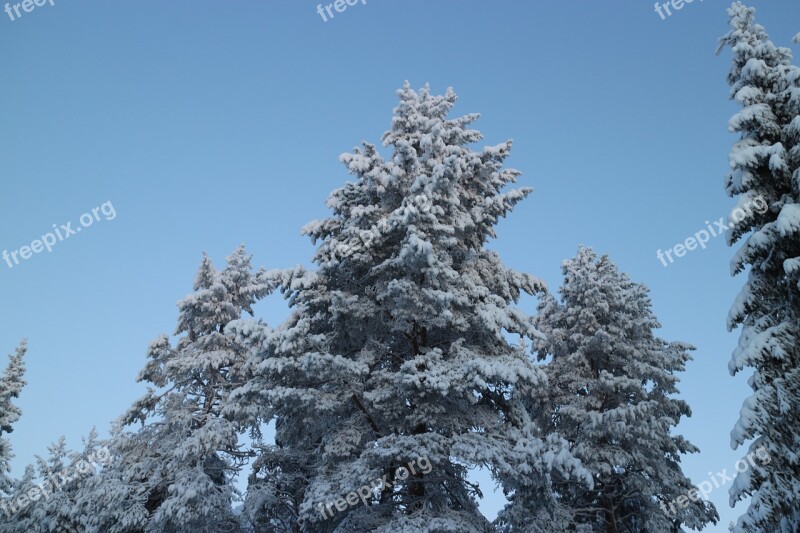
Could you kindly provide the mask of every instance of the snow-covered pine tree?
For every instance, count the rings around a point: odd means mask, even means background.
[[[262,388],[264,381],[261,377],[263,370],[263,360],[258,356],[267,346],[272,331],[267,325],[252,319],[242,319],[230,323],[227,330],[235,336],[235,341],[254,355],[245,366],[244,383],[231,396],[222,412],[242,428],[249,428],[256,456],[249,476],[243,511],[248,527],[256,532],[267,531],[274,533],[299,533],[299,508],[314,465],[311,451],[304,447],[305,437],[296,433],[292,435],[293,441],[286,441],[287,426],[279,416],[275,421],[266,390]],[[302,276],[304,271],[297,269],[272,273],[278,285],[288,286],[290,278],[296,275]],[[264,443],[261,427],[274,419],[276,434],[273,444]]]
[[[537,334],[528,317],[514,306],[522,293],[539,294],[544,286],[537,278],[507,269],[496,254],[485,248],[499,218],[531,192],[527,189],[502,190],[520,174],[503,166],[511,147],[510,141],[476,151],[469,147],[483,137],[469,126],[478,115],[447,118],[457,98],[452,90],[441,96],[432,95],[427,86],[416,93],[406,82],[384,143],[393,153],[386,161],[371,143],[340,158],[356,180],[333,192],[327,202],[334,216],[310,224],[303,230],[319,244],[315,260],[320,269],[311,274],[292,276],[286,286],[294,314],[269,337],[257,360],[262,375],[241,392],[239,400],[266,398],[278,422],[278,452],[287,457],[284,470],[307,476],[299,490],[303,498],[296,511],[302,531],[475,532],[492,529],[476,505],[481,489],[466,479],[470,467],[488,466],[498,477],[548,469],[555,464],[578,471],[579,465],[559,446],[551,446],[529,434],[524,411],[512,396],[517,388],[542,389],[545,378],[525,354],[525,347],[509,343],[505,334],[531,338]],[[372,483],[374,491],[352,505],[343,499],[349,493]],[[430,472],[399,470],[420,457],[430,461]],[[289,462],[298,457],[309,462],[297,468]]]
[[[18,421],[22,414],[20,408],[14,404],[13,400],[17,399],[26,384],[24,378],[25,370],[24,359],[27,349],[27,342],[23,339],[16,349],[15,353],[9,355],[9,361],[3,373],[0,377],[0,505],[0,531],[6,533],[13,518],[11,510],[8,506],[9,500],[16,492],[17,483],[11,475],[10,461],[14,458],[11,442],[6,436],[13,431],[13,425]]]
[[[689,441],[670,433],[682,416],[691,416],[687,403],[675,398],[678,372],[683,371],[692,347],[682,343],[668,343],[654,335],[653,330],[661,327],[652,312],[647,287],[632,281],[605,256],[598,257],[590,248],[580,247],[576,257],[563,263],[564,282],[560,290],[561,301],[549,295],[542,299],[534,324],[547,338],[535,341],[534,348],[540,361],[551,358],[545,368],[549,381],[549,395],[531,398],[530,407],[540,431],[557,434],[569,440],[572,452],[593,475],[594,485],[589,487],[555,476],[551,486],[560,505],[548,514],[536,500],[539,495],[523,492],[513,499],[500,521],[513,531],[528,531],[531,523],[548,518],[547,531],[680,532],[682,525],[698,529],[709,522],[716,523],[718,516],[712,504],[701,501],[689,501],[693,485],[680,468],[681,455],[698,451]],[[689,502],[686,507],[675,503],[682,496]]]
[[[194,292],[178,303],[180,313],[176,335],[182,335],[174,348],[164,334],[152,343],[148,352],[148,362],[138,378],[155,386],[122,417],[110,446],[114,459],[112,465],[86,484],[82,500],[88,521],[87,530],[108,533],[138,532],[185,533],[238,531],[239,520],[232,511],[232,502],[237,493],[231,480],[250,453],[240,450],[236,425],[221,415],[221,409],[233,387],[239,385],[247,352],[224,329],[229,323],[240,318],[243,312],[252,312],[252,304],[272,290],[262,282],[265,272],[252,273],[249,256],[241,246],[227,260],[227,267],[219,273],[205,255],[194,282]],[[142,423],[137,432],[122,432],[122,426]]]
[[[10,461],[14,457],[10,440],[4,436],[10,434],[13,430],[13,426],[21,416],[21,411],[12,401],[18,398],[26,383],[24,379],[25,368],[24,357],[27,350],[27,343],[24,339],[18,346],[14,354],[9,355],[9,362],[0,379],[0,497],[6,497],[10,495],[14,481],[11,475]]]
[[[69,452],[66,445],[66,439],[62,436],[58,441],[51,444],[48,448],[49,454],[47,458],[36,455],[36,479],[29,479],[27,483],[20,485],[16,496],[25,495],[32,489],[40,486],[44,491],[45,498],[40,496],[36,501],[29,501],[15,516],[13,533],[35,533],[57,531],[62,522],[68,529],[72,521],[71,514],[74,508],[74,491],[78,482],[69,478],[73,473],[69,471]]]
[[[11,497],[3,501],[3,506],[0,510],[0,533],[27,533],[32,521],[26,513],[26,510],[20,508],[15,500],[17,495],[24,494],[33,486],[36,479],[36,471],[33,465],[27,465],[21,478],[14,480],[10,493]]]
[[[32,496],[14,517],[13,525],[7,533],[67,533],[83,531],[81,514],[78,500],[80,487],[88,477],[94,475],[108,459],[105,455],[99,452],[101,444],[94,429],[85,440],[83,453],[72,452],[67,449],[66,440],[62,437],[48,448],[49,456],[45,458],[37,456],[37,467],[30,466],[26,468],[26,476],[17,485],[16,496],[25,495]]]
[[[742,135],[730,152],[731,171],[724,184],[730,197],[738,197],[738,204],[731,214],[728,243],[732,245],[747,236],[731,262],[731,272],[735,275],[749,268],[748,277],[728,316],[729,330],[742,326],[740,340],[728,366],[733,375],[749,367],[755,371],[748,381],[753,393],[743,404],[739,420],[730,436],[734,449],[750,441],[750,454],[762,449],[769,453],[770,460],[738,474],[731,489],[731,506],[750,495],[751,499],[746,513],[739,518],[734,531],[770,531],[794,533],[800,529],[800,427],[800,273],[800,71],[792,63],[791,50],[773,45],[762,26],[755,23],[755,10],[736,1],[728,11],[731,30],[721,39],[720,48],[730,46],[733,54],[732,66],[728,76],[732,98],[743,107],[730,120],[729,129]],[[755,202],[766,204],[767,209],[755,210],[745,208]]]

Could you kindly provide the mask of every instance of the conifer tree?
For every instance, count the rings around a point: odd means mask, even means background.
[[[340,158],[356,180],[333,192],[328,200],[333,216],[307,225],[304,231],[319,243],[315,259],[319,269],[312,273],[295,272],[284,285],[294,312],[288,321],[272,333],[256,356],[261,375],[236,395],[245,404],[264,400],[277,420],[278,470],[295,478],[293,493],[303,497],[296,510],[299,529],[306,531],[488,531],[492,527],[476,507],[481,488],[468,481],[467,472],[474,466],[487,467],[498,477],[559,467],[580,474],[579,465],[560,447],[532,437],[514,390],[543,388],[545,378],[525,354],[524,340],[538,335],[528,317],[514,306],[522,293],[540,294],[544,287],[537,278],[508,269],[486,246],[498,221],[531,191],[527,189],[502,190],[520,174],[502,166],[511,149],[510,141],[476,150],[469,147],[483,136],[469,127],[478,115],[447,118],[457,98],[452,90],[441,96],[432,95],[427,86],[417,93],[407,84],[398,92],[400,101],[383,143],[392,152],[386,160],[371,143]],[[371,483],[373,489],[354,505],[342,499],[349,493]],[[400,470],[420,457],[430,461],[430,472]],[[507,335],[521,340],[511,343]]]
[[[35,468],[31,465],[26,465],[22,478],[14,479],[8,498],[3,500],[0,509],[0,533],[26,533],[33,526],[33,520],[29,515],[27,509],[23,509],[16,499],[18,495],[25,494],[27,490],[35,484],[36,474]]]
[[[13,432],[13,426],[21,416],[21,411],[12,401],[18,398],[26,383],[24,379],[25,368],[24,363],[24,357],[27,350],[27,342],[23,339],[13,355],[9,355],[9,362],[4,372],[0,378],[0,495],[8,495],[13,483],[13,479],[10,475],[10,461],[13,455],[10,441],[3,436]]]
[[[63,436],[48,448],[49,455],[46,459],[37,455],[35,468],[29,464],[25,476],[18,484],[15,492],[18,503],[23,495],[27,498],[14,517],[13,524],[7,533],[67,533],[83,531],[83,521],[78,500],[80,488],[85,480],[96,473],[109,459],[105,454],[94,428],[84,442],[83,453],[69,451]]]
[[[15,493],[15,481],[11,474],[10,462],[14,457],[10,440],[5,436],[13,432],[13,426],[20,418],[22,413],[19,407],[14,404],[26,384],[24,377],[25,370],[24,357],[27,351],[27,343],[24,339],[18,346],[14,354],[9,355],[9,361],[3,373],[0,377],[0,501],[3,505],[0,509],[0,528],[4,527],[3,523],[10,519],[11,512],[8,507],[9,500]]]
[[[237,493],[231,481],[251,453],[241,450],[236,425],[222,415],[221,409],[234,386],[240,384],[246,353],[225,329],[229,323],[240,318],[243,312],[252,313],[252,305],[271,290],[261,280],[265,272],[252,273],[249,257],[241,246],[227,260],[227,267],[219,273],[205,255],[195,278],[194,292],[178,303],[180,312],[176,334],[181,336],[174,348],[164,334],[149,347],[147,364],[138,378],[155,386],[122,417],[112,439],[113,465],[88,482],[82,498],[89,521],[89,531],[118,532],[204,532],[237,531],[240,520],[233,514],[232,503]],[[124,431],[122,427],[140,422],[142,426],[135,432]]]
[[[800,529],[800,432],[800,301],[800,98],[800,70],[792,64],[791,50],[773,45],[762,26],[755,22],[755,10],[736,1],[729,10],[731,30],[721,39],[720,48],[729,46],[734,54],[728,78],[732,98],[743,107],[730,119],[729,130],[741,134],[730,153],[731,171],[725,182],[727,195],[738,198],[738,204],[730,215],[729,245],[745,240],[730,263],[733,275],[749,270],[747,279],[728,316],[729,330],[742,326],[740,340],[728,366],[733,375],[747,368],[754,371],[748,382],[754,393],[743,403],[739,420],[730,436],[734,449],[750,441],[749,455],[761,450],[769,454],[769,460],[737,474],[731,493],[731,504],[751,496],[748,510],[737,522],[734,531],[771,531],[793,533]],[[768,207],[757,214],[746,208],[747,203],[761,202]]]
[[[554,509],[540,505],[540,494],[523,492],[515,497],[499,522],[511,531],[528,531],[533,523],[541,523],[545,531],[679,532],[684,525],[698,530],[709,522],[716,523],[718,516],[712,504],[698,500],[698,494],[680,468],[681,455],[699,451],[690,442],[671,432],[683,416],[691,416],[687,403],[675,398],[678,372],[683,371],[692,347],[682,343],[667,343],[652,333],[660,325],[653,314],[647,288],[630,280],[605,256],[599,257],[589,248],[581,247],[576,257],[563,263],[564,280],[560,301],[549,295],[542,299],[534,324],[547,338],[536,341],[534,347],[540,360],[550,359],[545,367],[549,382],[549,395],[532,398],[530,404],[537,428],[546,433],[555,433],[569,440],[572,452],[593,475],[593,487],[554,477],[551,487],[559,505]],[[681,496],[689,505],[677,504]]]

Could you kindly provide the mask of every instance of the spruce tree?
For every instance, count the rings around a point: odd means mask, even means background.
[[[270,291],[261,281],[264,272],[252,273],[249,257],[241,246],[227,260],[227,267],[219,273],[205,255],[195,278],[194,292],[178,303],[180,313],[176,335],[181,335],[174,348],[165,334],[153,342],[148,351],[148,362],[138,378],[155,386],[121,418],[110,447],[115,459],[111,466],[86,484],[83,499],[91,531],[116,532],[202,532],[237,531],[240,520],[233,514],[232,503],[237,494],[232,479],[251,454],[240,449],[237,426],[221,414],[221,410],[234,386],[240,385],[246,354],[225,328],[245,312],[252,313],[252,305]],[[124,431],[124,425],[142,424],[136,432]]]
[[[29,497],[27,502],[14,517],[13,525],[7,533],[70,533],[84,530],[82,525],[85,521],[79,503],[80,488],[89,477],[97,473],[110,458],[106,456],[97,435],[93,429],[84,442],[83,452],[79,453],[68,450],[63,436],[48,448],[49,454],[47,458],[36,456],[36,467],[30,466],[26,468],[26,475],[18,484],[16,492],[17,497],[24,495]]]
[[[333,216],[307,225],[304,231],[318,243],[315,273],[295,272],[284,285],[294,314],[270,335],[256,357],[261,374],[237,396],[241,402],[265,401],[277,421],[276,450],[280,473],[292,473],[294,494],[303,497],[296,510],[299,529],[306,531],[427,531],[478,532],[492,529],[476,505],[482,489],[467,480],[468,470],[479,465],[490,469],[498,478],[557,467],[580,473],[578,464],[561,448],[531,436],[524,410],[513,394],[517,389],[541,390],[545,378],[525,354],[524,340],[538,335],[527,316],[514,306],[523,293],[540,294],[544,287],[537,278],[505,268],[498,255],[485,247],[498,221],[531,191],[527,189],[504,190],[520,173],[503,167],[512,142],[475,150],[469,147],[483,136],[469,127],[478,115],[447,118],[457,98],[453,91],[433,96],[427,86],[416,93],[407,83],[399,92],[400,103],[382,143],[392,152],[386,160],[371,143],[340,158],[356,180],[333,192],[328,200]],[[342,499],[349,493],[371,483],[374,489],[353,505]],[[431,463],[429,472],[400,470],[420,457]]]
[[[10,461],[14,458],[11,442],[6,436],[13,431],[13,426],[20,418],[22,413],[20,408],[13,403],[19,396],[26,383],[24,376],[25,371],[24,358],[27,351],[27,342],[23,339],[16,349],[15,353],[10,355],[8,364],[0,378],[0,505],[0,531],[10,531],[8,524],[13,523],[13,506],[10,506],[12,497],[16,495],[17,482],[11,475]]]
[[[728,316],[729,330],[742,326],[740,340],[728,366],[733,375],[747,368],[754,371],[748,382],[754,393],[744,402],[739,420],[731,434],[734,450],[750,441],[748,455],[767,452],[769,459],[737,474],[731,493],[731,504],[751,496],[748,510],[737,522],[734,531],[772,531],[791,533],[800,530],[800,444],[800,329],[800,211],[800,70],[792,64],[791,50],[773,45],[762,26],[755,23],[755,10],[736,1],[729,10],[731,30],[721,39],[720,48],[729,46],[734,54],[728,78],[732,98],[743,107],[730,119],[729,130],[741,134],[730,153],[731,171],[725,182],[727,195],[738,198],[738,205],[730,215],[729,245],[745,240],[730,264],[734,275],[749,269],[747,279]],[[745,206],[754,202],[763,203],[767,208],[757,213]]]
[[[593,477],[592,487],[555,477],[550,487],[557,496],[557,508],[542,507],[539,494],[523,492],[515,497],[499,521],[511,531],[528,531],[533,523],[543,523],[545,531],[665,532],[682,530],[682,525],[699,529],[709,522],[716,523],[718,516],[712,504],[698,500],[698,494],[680,468],[681,455],[699,451],[690,442],[672,432],[682,416],[691,416],[687,403],[674,397],[677,392],[677,372],[683,371],[692,347],[682,343],[668,343],[653,334],[660,325],[652,313],[647,287],[633,282],[605,256],[599,257],[590,249],[581,246],[576,257],[563,263],[564,282],[560,290],[561,301],[549,295],[542,299],[534,324],[547,338],[536,341],[534,347],[540,360],[550,360],[545,367],[549,384],[549,395],[531,398],[530,408],[539,431],[557,434],[570,442],[571,450]]]
[[[36,471],[33,465],[26,465],[25,470],[21,478],[14,480],[8,499],[4,499],[0,508],[0,533],[26,533],[33,527],[33,519],[31,518],[27,509],[22,509],[16,500],[17,495],[25,494],[35,483],[36,477]]]

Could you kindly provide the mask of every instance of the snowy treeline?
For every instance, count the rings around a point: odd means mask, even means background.
[[[681,467],[682,455],[699,451],[674,429],[692,411],[679,396],[678,381],[693,347],[660,339],[647,288],[631,280],[609,258],[583,246],[562,266],[564,281],[556,296],[536,276],[507,268],[487,246],[497,226],[532,190],[512,187],[520,173],[505,166],[512,142],[476,148],[483,136],[471,126],[478,115],[449,117],[457,99],[452,89],[439,96],[405,83],[381,149],[369,142],[340,158],[353,179],[328,197],[331,215],[302,229],[316,244],[315,269],[255,270],[243,246],[234,251],[220,270],[204,255],[190,294],[181,301],[174,336],[160,335],[151,344],[138,379],[150,387],[113,425],[107,440],[90,433],[81,452],[70,452],[61,439],[17,480],[10,476],[11,445],[7,435],[22,415],[15,403],[24,384],[24,341],[0,378],[0,497],[17,507],[0,509],[0,533],[76,531],[96,533],[293,532],[676,532],[718,522],[715,507],[699,498]],[[751,266],[749,278],[729,318],[730,327],[745,326],[730,370],[753,367],[752,390],[732,442],[766,448],[773,459],[738,476],[730,500],[753,497],[736,530],[796,532],[800,523],[798,472],[798,298],[800,209],[800,77],[787,49],[774,47],[747,7],[737,3],[730,9],[732,30],[721,41],[735,52],[729,81],[743,109],[730,124],[743,135],[732,151],[727,190],[742,203],[760,195],[771,208],[732,225],[729,242],[748,236],[733,262],[734,273]],[[111,459],[44,496],[34,490],[39,481],[103,450]],[[493,523],[477,507],[481,496],[495,487],[477,486],[467,475],[475,468],[487,469],[510,502]],[[286,322],[270,326],[253,316],[253,304],[277,291],[285,297],[291,312]],[[538,298],[538,312],[530,316],[519,305],[523,294]],[[343,497],[370,483],[373,489],[354,504]],[[239,475],[247,478],[246,493],[234,486]],[[428,468],[407,469],[423,457]],[[272,422],[274,440],[262,432]]]
[[[563,302],[557,302],[536,277],[508,269],[486,245],[498,221],[530,193],[529,189],[506,189],[520,173],[503,165],[511,150],[510,142],[473,150],[482,135],[470,127],[477,115],[447,118],[457,99],[452,90],[441,96],[404,87],[383,144],[392,152],[387,159],[370,143],[340,158],[355,179],[329,196],[332,217],[309,224],[304,230],[318,245],[315,271],[298,269],[254,272],[244,248],[236,249],[221,272],[204,256],[191,294],[180,302],[176,344],[163,334],[150,345],[147,364],[138,377],[153,387],[120,418],[106,444],[114,460],[95,475],[61,489],[58,499],[37,500],[16,513],[6,531],[48,531],[59,526],[90,532],[305,531],[467,531],[583,529],[641,530],[649,525],[701,524],[715,518],[714,510],[701,504],[670,517],[659,506],[692,484],[680,473],[679,456],[695,448],[669,431],[689,410],[674,398],[676,376],[689,356],[684,345],[657,340],[645,290],[617,273],[610,261],[582,248],[574,261],[567,263]],[[494,525],[477,508],[482,489],[467,479],[473,467],[488,468],[512,501]],[[284,294],[292,310],[289,320],[273,329],[250,316],[253,303],[278,289]],[[346,494],[374,479],[384,480],[363,504],[332,513],[324,511]],[[543,298],[539,316],[533,319],[516,306],[523,293]],[[232,482],[249,457],[253,458],[247,493],[239,496]],[[398,468],[422,456],[431,468],[399,479]],[[268,421],[275,421],[275,442],[263,442],[260,430]],[[22,347],[8,375],[19,382]],[[537,365],[531,356],[531,348],[541,357],[553,355],[550,365]],[[237,437],[248,432],[256,444],[245,450]],[[69,454],[59,445],[49,461],[59,463]],[[231,507],[242,496],[244,505],[240,516]],[[31,472],[18,486],[24,491],[35,475]],[[97,446],[92,435],[85,454]]]

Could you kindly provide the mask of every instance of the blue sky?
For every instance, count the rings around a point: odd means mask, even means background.
[[[561,282],[560,265],[582,243],[609,254],[633,279],[649,285],[662,336],[698,346],[680,386],[695,415],[679,427],[703,452],[685,459],[685,470],[696,483],[733,464],[743,453],[730,451],[729,434],[748,391],[744,377],[730,378],[726,365],[738,337],[724,328],[727,311],[743,281],[729,277],[731,251],[719,237],[665,268],[655,256],[727,213],[733,204],[722,188],[732,136],[725,125],[736,108],[728,99],[729,53],[714,56],[717,39],[727,30],[726,1],[695,1],[663,21],[649,2],[418,0],[360,2],[324,23],[312,0],[75,3],[55,0],[15,20],[0,12],[2,84],[0,250],[17,250],[52,229],[110,201],[117,217],[100,221],[12,268],[0,261],[0,299],[3,303],[0,351],[10,353],[22,336],[29,339],[27,386],[19,402],[24,413],[13,435],[15,475],[63,433],[74,448],[93,425],[102,431],[145,389],[135,381],[149,342],[162,332],[174,332],[177,300],[188,293],[203,250],[219,263],[240,243],[246,243],[257,265],[269,268],[308,264],[314,248],[298,231],[308,221],[326,216],[326,195],[349,178],[337,157],[365,139],[375,143],[389,126],[396,90],[408,79],[416,88],[429,81],[435,93],[452,85],[460,96],[456,113],[478,112],[487,144],[515,139],[510,165],[522,171],[521,184],[536,190],[499,228],[499,239],[491,244],[510,266],[540,276],[554,290]],[[800,4],[794,0],[752,1],[775,43],[786,46],[800,29]],[[287,311],[278,297],[259,305],[259,315],[275,325]],[[727,486],[710,493],[723,518],[719,531],[740,512],[727,509]],[[489,496],[486,511],[491,514],[500,500]]]

